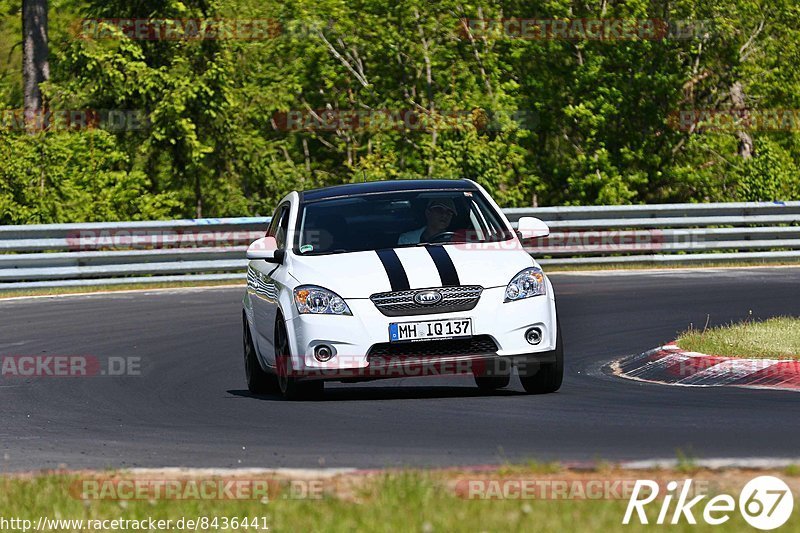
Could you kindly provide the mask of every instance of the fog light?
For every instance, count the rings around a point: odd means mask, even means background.
[[[320,362],[326,362],[332,359],[334,354],[332,348],[326,345],[320,345],[315,348],[314,353],[315,358]]]
[[[530,329],[525,333],[525,337],[527,342],[532,345],[538,345],[542,340],[542,333],[541,328],[535,327]]]

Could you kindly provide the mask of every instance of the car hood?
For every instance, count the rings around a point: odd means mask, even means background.
[[[292,255],[290,271],[300,284],[318,285],[329,289],[346,299],[368,298],[373,294],[393,291],[392,282],[381,258],[395,254],[398,260],[390,268],[396,282],[399,272],[404,273],[412,290],[444,286],[442,279],[453,281],[452,271],[447,268],[448,258],[452,263],[460,285],[479,285],[485,288],[506,286],[519,271],[536,264],[530,255],[519,249],[513,250],[492,249],[488,250],[472,249],[458,245],[432,246],[433,254],[424,247],[407,247],[390,250],[355,252],[316,256],[306,256]]]

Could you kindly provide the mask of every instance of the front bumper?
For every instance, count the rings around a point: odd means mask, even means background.
[[[504,360],[514,362],[525,356],[544,362],[556,346],[557,330],[555,304],[552,289],[548,281],[548,291],[546,295],[513,302],[504,303],[505,287],[485,289],[476,307],[470,311],[399,317],[385,317],[369,299],[346,299],[353,316],[299,315],[286,322],[292,354],[292,367],[300,374],[331,379],[377,375],[373,377],[396,377],[381,374],[395,368],[405,376],[414,375],[415,369],[421,368],[421,372],[439,373],[436,364],[444,366],[442,373],[459,373],[468,366],[479,371],[483,368],[498,368]],[[391,323],[411,322],[454,318],[472,318],[473,336],[490,336],[497,346],[496,352],[489,354],[449,354],[445,356],[405,357],[367,357],[374,345],[389,343],[389,327]],[[323,344],[333,348],[334,356],[329,362],[320,362],[314,356],[315,347]],[[525,340],[525,332],[534,325],[542,330],[542,341],[534,347]]]

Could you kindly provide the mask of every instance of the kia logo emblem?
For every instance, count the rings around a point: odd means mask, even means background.
[[[437,291],[432,290],[428,291],[423,291],[417,292],[414,296],[414,301],[419,304],[424,305],[433,305],[439,303],[443,297],[441,293]]]

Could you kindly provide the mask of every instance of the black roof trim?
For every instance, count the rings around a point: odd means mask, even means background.
[[[474,184],[466,180],[460,179],[414,179],[404,180],[397,180],[368,182],[339,185],[300,192],[300,202],[304,203],[327,199],[378,193],[426,190],[477,190]]]

